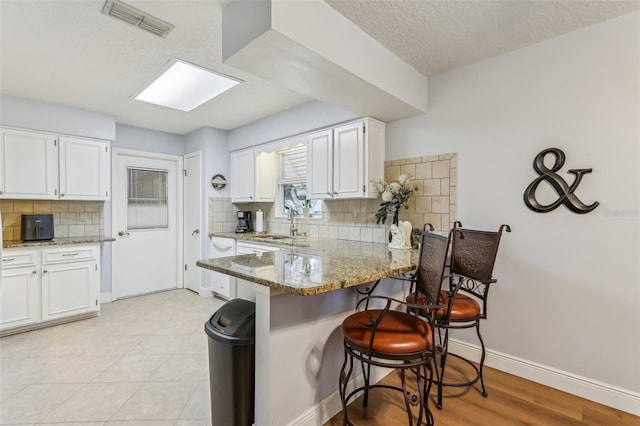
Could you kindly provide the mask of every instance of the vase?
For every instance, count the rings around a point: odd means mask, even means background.
[[[397,208],[394,212],[392,224],[397,225],[399,224],[399,211]],[[392,235],[390,230],[389,229],[388,238],[388,242],[391,242],[392,238]]]

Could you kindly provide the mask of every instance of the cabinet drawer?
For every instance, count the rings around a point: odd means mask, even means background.
[[[72,248],[60,249],[43,250],[43,265],[46,264],[70,262],[95,260],[97,256],[95,247],[76,247]]]
[[[15,268],[32,266],[36,266],[37,251],[19,251],[17,252],[5,252],[2,257],[2,269],[10,269]]]

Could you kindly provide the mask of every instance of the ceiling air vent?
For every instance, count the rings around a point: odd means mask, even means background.
[[[107,0],[102,9],[102,13],[122,20],[161,37],[165,38],[174,27],[174,26],[160,19],[150,15],[138,9],[117,0]]]

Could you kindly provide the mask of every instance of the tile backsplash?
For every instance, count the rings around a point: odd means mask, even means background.
[[[22,200],[0,200],[0,209],[3,220],[3,240],[7,241],[14,240],[20,240],[21,232],[21,214],[45,214],[52,213],[54,221],[54,234],[56,238],[71,237],[100,236],[104,234],[104,202],[100,201]]]
[[[457,209],[457,153],[424,157],[419,157],[385,162],[385,180],[389,182],[397,180],[401,174],[411,174],[412,184],[418,188],[408,202],[409,208],[400,210],[399,220],[409,220],[414,228],[420,228],[426,223],[431,223],[436,230],[447,231],[456,219]],[[325,200],[322,218],[295,218],[296,228],[312,237],[341,239],[370,242],[386,242],[392,218],[389,216],[385,224],[376,224],[375,214],[380,204],[380,199],[364,199],[360,200]],[[272,233],[285,234],[289,233],[289,221],[284,218],[276,218],[273,203],[252,203],[232,204],[230,198],[210,198],[208,202],[209,212],[209,232],[233,232],[236,226],[236,211],[241,210],[257,211],[260,207],[264,213],[265,221],[265,230]]]

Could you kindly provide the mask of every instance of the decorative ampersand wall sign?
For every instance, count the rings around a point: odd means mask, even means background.
[[[544,213],[552,211],[562,204],[575,213],[582,214],[587,213],[595,209],[600,204],[596,202],[589,205],[584,204],[574,193],[582,179],[583,175],[593,172],[591,168],[587,169],[569,169],[568,173],[575,175],[573,183],[569,186],[565,180],[556,173],[565,164],[565,155],[563,151],[557,148],[549,148],[540,152],[535,158],[533,164],[533,168],[539,176],[527,187],[524,193],[524,203],[532,210],[537,212]],[[543,181],[547,182],[554,190],[558,194],[559,198],[551,204],[543,205],[538,202],[534,196],[539,184]],[[547,168],[544,163],[544,159],[547,154],[551,154],[555,156],[555,162],[551,169]]]

